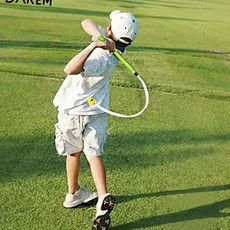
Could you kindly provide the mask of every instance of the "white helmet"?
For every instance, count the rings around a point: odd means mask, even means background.
[[[118,40],[123,37],[129,38],[132,41],[136,38],[138,30],[137,18],[136,20],[135,16],[130,13],[124,12],[119,11],[121,10],[114,10],[116,11],[112,11],[109,16],[111,20],[111,29],[114,35]]]

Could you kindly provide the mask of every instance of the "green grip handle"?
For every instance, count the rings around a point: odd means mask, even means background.
[[[137,75],[137,73],[133,67],[121,56],[119,52],[115,50],[113,53],[129,70],[131,72],[136,75]],[[99,41],[104,42],[107,40],[101,35],[99,35],[98,38]]]
[[[99,35],[98,38],[99,41],[104,42],[107,40],[101,35]]]

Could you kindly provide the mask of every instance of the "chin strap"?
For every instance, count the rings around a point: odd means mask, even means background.
[[[131,118],[136,117],[142,114],[147,107],[149,103],[149,95],[147,87],[144,81],[143,80],[135,70],[120,54],[116,49],[113,53],[128,69],[131,72],[138,78],[141,83],[144,90],[146,101],[144,106],[142,110],[135,114],[130,115],[126,115],[111,111],[97,104],[96,99],[92,97],[88,98],[88,103],[90,106],[94,106],[104,112],[114,116],[126,118]],[[100,35],[98,38],[98,40],[102,41],[106,41],[104,37]]]

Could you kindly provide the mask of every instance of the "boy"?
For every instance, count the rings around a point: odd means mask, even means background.
[[[54,98],[54,104],[58,109],[58,122],[55,126],[55,130],[56,138],[55,137],[56,148],[59,154],[66,156],[66,166],[68,190],[63,206],[66,208],[71,208],[98,198],[96,214],[92,229],[108,229],[111,221],[109,215],[113,208],[115,202],[113,197],[107,190],[105,165],[101,156],[106,137],[106,133],[107,115],[95,107],[91,107],[87,102],[88,98],[93,97],[103,107],[108,108],[109,104],[109,79],[112,74],[112,71],[119,60],[111,53],[116,49],[123,53],[126,47],[136,38],[138,27],[136,19],[132,14],[114,10],[110,15],[111,22],[105,31],[101,26],[96,25],[89,19],[84,20],[81,24],[85,31],[93,25],[98,29],[102,36],[106,38],[106,42],[102,42],[93,36],[92,42],[82,51],[71,59],[64,69],[67,76]],[[79,186],[78,181],[81,152],[84,152],[89,163],[92,175],[97,191],[93,192],[88,191],[83,187]]]

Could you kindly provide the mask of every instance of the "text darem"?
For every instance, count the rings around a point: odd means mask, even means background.
[[[25,4],[38,5],[47,5],[52,6],[52,0],[5,0],[5,3],[18,3],[20,2]]]

